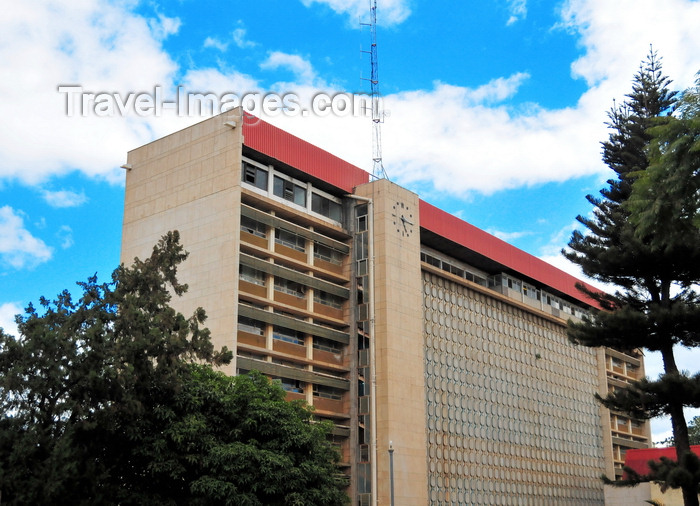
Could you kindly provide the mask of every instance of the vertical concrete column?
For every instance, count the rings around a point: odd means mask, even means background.
[[[372,485],[379,505],[388,505],[390,501],[389,441],[392,441],[394,450],[394,470],[395,504],[423,506],[428,503],[427,490],[426,421],[424,363],[422,292],[420,261],[420,239],[417,195],[387,180],[378,180],[356,188],[356,194],[374,200],[374,235],[373,239],[375,281],[374,285],[376,388],[376,427],[372,427],[377,443],[377,483]]]

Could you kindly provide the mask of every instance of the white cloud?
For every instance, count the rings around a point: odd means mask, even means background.
[[[151,139],[158,125],[152,118],[129,117],[125,118],[65,117],[65,95],[58,92],[58,86],[64,84],[78,84],[91,91],[131,92],[152,91],[155,84],[170,85],[176,66],[162,48],[159,40],[177,29],[177,21],[163,16],[150,21],[128,11],[129,2],[112,3],[105,0],[87,0],[72,2],[37,0],[30,3],[14,3],[6,7],[0,17],[0,56],[4,74],[13,78],[0,80],[0,113],[4,119],[3,134],[0,138],[0,178],[15,178],[25,183],[34,183],[75,170],[117,181],[124,177],[118,168],[124,161],[126,151]]]
[[[700,64],[697,57],[700,50],[700,39],[697,35],[697,27],[700,23],[700,2],[689,0],[668,0],[660,3],[655,0],[620,0],[613,2],[602,0],[567,0],[562,7],[562,26],[574,32],[579,36],[581,45],[586,49],[585,54],[572,65],[573,74],[583,78],[591,85],[605,81],[612,83],[617,91],[614,96],[621,96],[620,91],[627,93],[633,73],[638,69],[640,60],[647,54],[651,43],[664,59],[664,72],[675,80],[676,86],[684,88],[692,84],[692,77]]]
[[[492,80],[488,83],[479,87],[474,90],[463,88],[465,91],[464,95],[467,102],[473,105],[496,103],[501,102],[515,95],[523,82],[529,78],[529,74],[520,72],[506,78],[497,78]],[[452,87],[456,90],[461,89],[457,87]]]
[[[310,62],[298,55],[285,53],[280,51],[274,51],[267,56],[269,57],[258,65],[263,70],[277,70],[280,68],[286,68],[293,72],[299,84],[312,84],[316,78],[316,74]]]
[[[74,243],[73,234],[72,228],[66,225],[62,225],[56,235],[59,240],[60,240],[62,249],[67,249],[71,247]]]
[[[23,313],[23,310],[20,305],[14,302],[0,303],[0,328],[7,334],[17,336],[18,334],[17,327],[15,321],[15,315]]]
[[[675,80],[674,86],[681,88],[691,84],[700,64],[700,38],[696,34],[700,21],[700,3],[687,0],[670,0],[669,4],[646,0],[641,4],[628,0],[617,2],[602,0],[569,0],[562,9],[562,25],[580,39],[584,54],[572,64],[572,76],[586,81],[590,87],[573,106],[551,110],[532,103],[516,108],[505,105],[503,101],[514,96],[528,75],[522,72],[499,78],[474,89],[437,82],[432,89],[405,91],[385,96],[384,105],[389,114],[382,128],[383,158],[389,177],[400,184],[422,189],[422,194],[438,191],[463,199],[475,191],[487,194],[502,190],[606,173],[608,169],[601,160],[599,143],[607,137],[606,113],[615,97],[620,102],[629,91],[633,75],[648,52],[651,41],[664,59],[664,71]],[[370,127],[367,121],[335,118],[294,120],[273,117],[273,122],[367,169],[371,156]],[[342,135],[330,132],[335,127],[342,129]]]
[[[666,71],[680,88],[692,82],[700,52],[700,39],[693,34],[700,21],[700,4],[689,0],[641,1],[568,0],[562,9],[562,26],[578,38],[584,54],[572,66],[572,76],[583,79],[591,86],[574,106],[550,110],[533,103],[513,109],[503,101],[516,96],[529,74],[519,71],[472,88],[437,82],[431,89],[397,92],[384,98],[388,115],[383,130],[384,161],[390,177],[398,183],[463,198],[475,191],[484,193],[605,172],[600,156],[599,142],[606,137],[605,113],[614,98],[622,99],[629,90],[631,78],[652,41],[664,59]],[[119,181],[124,176],[118,168],[127,150],[194,122],[200,118],[141,118],[132,114],[125,118],[64,117],[65,96],[57,92],[57,84],[82,84],[87,90],[150,91],[156,83],[172,88],[177,66],[160,45],[162,37],[179,29],[178,19],[161,17],[149,21],[134,14],[123,5],[97,0],[70,3],[39,0],[30,7],[14,3],[0,20],[0,59],[7,74],[15,79],[0,81],[0,111],[5,119],[5,135],[0,138],[0,178],[17,178],[29,184],[74,170]],[[270,121],[367,169],[371,158],[370,121],[363,118],[278,118]],[[257,78],[236,72],[204,68],[186,71],[182,84],[204,91],[261,91]],[[263,70],[289,69],[293,74],[293,89],[309,96],[326,84],[308,60],[299,55],[275,50],[260,64]],[[304,0],[307,6],[318,2],[346,15],[366,13],[366,1]],[[382,2],[379,19],[401,21],[409,14],[407,1]],[[231,35],[238,46],[251,47],[241,22]],[[512,12],[523,13],[523,0],[510,0]],[[208,43],[211,47],[226,43],[212,37]]]
[[[510,242],[515,240],[532,234],[532,231],[521,231],[509,232],[501,231],[493,229],[488,229],[487,232],[492,235],[506,242]]]
[[[44,190],[42,193],[42,197],[51,207],[60,208],[77,207],[87,202],[88,200],[87,196],[83,193],[78,193],[67,190],[54,191]]]
[[[324,4],[332,9],[335,13],[347,15],[350,23],[359,27],[359,20],[368,21],[369,17],[369,4],[368,0],[300,0],[307,8],[314,4]],[[405,20],[411,13],[407,0],[383,0],[377,8],[377,23],[380,25],[394,25],[399,24]]]
[[[25,228],[22,212],[16,212],[9,206],[2,206],[0,210],[0,265],[8,265],[15,269],[30,268],[49,260],[52,255],[52,251],[42,240],[35,237]]]
[[[157,19],[149,19],[149,26],[154,36],[158,39],[164,39],[173,34],[177,33],[182,23],[179,18],[172,18],[159,14]]]
[[[510,14],[510,16],[507,22],[507,25],[511,25],[515,23],[520,20],[525,18],[527,14],[527,0],[508,0],[508,7]]]
[[[232,36],[234,41],[239,48],[244,49],[253,47],[258,44],[252,41],[246,39],[246,34],[247,32],[245,28],[239,27],[232,32]]]
[[[222,52],[226,51],[228,47],[228,43],[223,42],[215,38],[211,37],[207,37],[203,43],[203,47],[208,48],[213,48],[217,49]]]

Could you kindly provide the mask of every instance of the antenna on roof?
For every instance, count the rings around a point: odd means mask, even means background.
[[[371,38],[371,51],[361,51],[370,54],[371,76],[369,80],[371,84],[372,129],[372,142],[373,154],[372,152],[373,165],[372,174],[375,179],[389,179],[383,165],[381,139],[381,125],[384,119],[384,113],[379,88],[378,65],[376,32],[377,26],[376,18],[377,10],[377,0],[370,0],[370,23],[361,23],[361,25],[370,26]]]

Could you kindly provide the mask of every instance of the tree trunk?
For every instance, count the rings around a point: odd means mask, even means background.
[[[683,411],[683,405],[669,405],[669,413],[671,418],[673,434],[675,445],[676,455],[678,462],[682,462],[685,456],[691,452],[687,425]],[[683,496],[684,506],[700,506],[698,495],[698,487],[697,483],[689,483],[681,487]],[[679,374],[675,360],[672,346],[669,346],[661,350],[666,375],[667,374]]]

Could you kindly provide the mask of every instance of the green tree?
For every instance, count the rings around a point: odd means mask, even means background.
[[[95,277],[81,284],[82,296],[75,301],[66,290],[53,301],[41,298],[41,312],[30,305],[25,316],[17,316],[18,338],[0,331],[0,490],[4,504],[251,504],[261,488],[282,489],[278,481],[292,481],[305,465],[317,472],[320,462],[308,463],[298,456],[325,457],[332,468],[333,452],[319,439],[324,427],[310,424],[308,409],[295,405],[276,406],[273,393],[247,387],[243,380],[226,385],[226,379],[209,368],[230,362],[232,355],[228,350],[214,351],[208,329],[201,327],[207,315],[200,308],[188,319],[168,305],[173,295],[181,295],[188,287],[177,282],[177,266],[187,258],[176,231],[163,237],[146,261],[136,259],[132,267],[117,267],[110,283],[98,284]],[[268,457],[279,442],[277,459],[289,458],[284,479],[277,468],[250,468],[236,476],[227,475],[237,461],[255,462],[251,440],[270,443]],[[293,424],[282,416],[299,416],[297,430],[283,445],[261,421],[266,415],[281,427]],[[289,495],[275,495],[276,504],[299,504],[292,485],[288,484]],[[239,390],[249,393],[248,405],[260,407],[258,412],[232,405],[245,397]],[[309,494],[332,494],[338,490],[316,489],[311,483]],[[303,427],[317,447],[304,446]],[[334,475],[324,481],[314,476],[322,488]],[[333,502],[310,502],[306,504],[341,504]],[[255,427],[269,432],[254,434]],[[214,402],[214,391],[223,398]]]
[[[683,92],[673,115],[665,117],[649,130],[653,136],[648,151],[650,164],[647,170],[639,174],[633,186],[633,190],[628,203],[632,221],[637,228],[637,236],[652,238],[653,247],[667,249],[685,245],[696,239],[700,225],[700,72],[695,86]]]
[[[688,423],[689,441],[690,445],[700,445],[700,416],[696,416]],[[659,443],[663,446],[675,446],[675,441],[672,436]]]
[[[614,294],[589,293],[603,309],[581,323],[569,323],[568,336],[575,343],[593,347],[604,346],[627,351],[642,349],[661,352],[665,373],[655,380],[642,379],[626,389],[612,393],[600,399],[605,406],[641,419],[670,414],[679,462],[671,463],[649,476],[634,476],[626,482],[616,484],[632,485],[641,481],[658,481],[674,488],[681,488],[686,506],[698,506],[698,459],[690,452],[687,427],[683,411],[684,406],[700,406],[700,375],[689,376],[678,370],[674,353],[675,346],[694,347],[700,345],[700,300],[693,287],[700,279],[700,243],[697,233],[671,245],[665,243],[655,229],[641,234],[629,205],[635,182],[650,168],[650,149],[654,142],[653,126],[669,121],[666,117],[676,103],[675,93],[669,90],[670,81],[662,72],[660,59],[652,51],[634,78],[632,91],[622,105],[613,108],[609,114],[611,132],[609,140],[603,144],[603,160],[617,174],[601,192],[602,198],[587,197],[594,207],[593,218],[577,217],[588,233],[574,232],[565,255],[590,277],[619,287]]]
[[[190,365],[190,373],[181,390],[157,415],[158,430],[149,431],[149,437],[138,450],[150,464],[149,482],[160,492],[160,497],[144,496],[132,504],[154,504],[154,499],[163,504],[227,504],[239,506],[316,505],[345,505],[349,500],[343,490],[346,484],[337,467],[339,455],[328,439],[332,426],[330,422],[314,423],[311,409],[302,401],[285,402],[285,390],[258,372],[232,377],[200,365]]]

